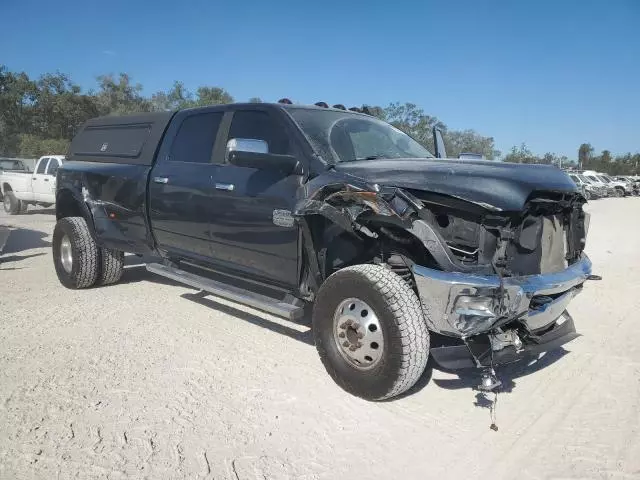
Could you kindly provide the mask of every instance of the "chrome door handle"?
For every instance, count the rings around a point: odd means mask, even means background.
[[[154,183],[162,184],[166,184],[169,182],[169,178],[167,177],[154,177],[153,179]]]
[[[235,187],[234,184],[220,183],[216,183],[215,186],[216,189],[220,190],[229,191],[233,191]]]

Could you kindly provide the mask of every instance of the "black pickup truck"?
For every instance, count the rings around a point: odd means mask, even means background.
[[[589,217],[583,210],[584,198],[567,174],[552,166],[509,164],[478,160],[446,159],[440,133],[435,130],[436,155],[394,127],[367,114],[347,109],[281,104],[236,104],[122,117],[103,117],[88,121],[74,138],[65,164],[58,170],[53,257],[58,277],[67,288],[84,288],[118,282],[123,272],[123,252],[155,255],[163,260],[147,265],[149,271],[213,294],[296,321],[313,305],[311,324],[317,350],[329,374],[345,391],[374,401],[395,396],[409,389],[425,371],[429,354],[445,368],[479,367],[484,389],[496,388],[495,366],[537,356],[578,336],[566,307],[591,275],[591,264],[584,252]]]

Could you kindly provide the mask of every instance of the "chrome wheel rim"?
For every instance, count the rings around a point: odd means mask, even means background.
[[[72,270],[73,264],[73,260],[71,243],[69,237],[65,235],[62,239],[60,245],[60,257],[61,263],[65,271],[70,274]]]
[[[339,304],[334,314],[333,329],[334,337],[338,350],[343,358],[351,365],[358,370],[368,370],[376,366],[381,360],[384,349],[384,340],[380,322],[374,310],[365,302],[356,298],[348,298]]]

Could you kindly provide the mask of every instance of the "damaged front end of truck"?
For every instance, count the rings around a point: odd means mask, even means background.
[[[445,369],[477,367],[489,373],[483,381],[488,390],[496,386],[491,375],[493,367],[536,356],[578,337],[572,318],[565,310],[572,298],[581,292],[584,282],[591,277],[591,262],[584,252],[590,216],[583,210],[585,197],[571,186],[546,190],[498,178],[476,188],[483,190],[493,184],[495,200],[459,187],[473,177],[474,168],[488,168],[463,162],[446,165],[444,160],[433,160],[430,178],[433,184],[418,188],[419,179],[401,181],[388,179],[395,186],[375,181],[388,175],[369,174],[376,168],[356,172],[352,167],[332,169],[308,182],[294,214],[301,223],[309,268],[303,274],[304,293],[310,297],[326,277],[348,265],[369,262],[385,265],[409,283],[422,303],[425,320],[432,334],[444,340],[431,348],[431,356]],[[557,169],[546,174],[566,176]],[[404,167],[404,177],[413,177]]]

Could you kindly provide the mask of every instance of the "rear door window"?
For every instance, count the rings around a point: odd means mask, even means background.
[[[267,112],[256,110],[252,111],[248,110],[241,110],[234,113],[228,137],[230,139],[238,138],[263,140],[267,142],[269,153],[280,154],[290,154],[290,149],[289,140],[284,129],[281,124],[273,119]]]
[[[47,174],[53,176],[55,176],[60,165],[60,160],[56,158],[52,158],[49,163],[49,166],[47,170]]]
[[[209,163],[211,160],[213,148],[218,130],[223,116],[223,112],[211,112],[191,115],[184,119],[172,144],[169,157],[169,161],[177,162],[200,163]]]
[[[49,161],[49,158],[42,158],[39,163],[36,172],[38,174],[44,174],[46,170],[47,165]]]

